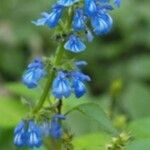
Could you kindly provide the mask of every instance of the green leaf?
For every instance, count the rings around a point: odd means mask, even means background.
[[[133,121],[129,124],[127,128],[131,133],[134,137],[134,138],[138,139],[149,138],[150,140],[150,129],[149,131],[150,123],[150,118],[143,118],[145,119],[140,119]]]
[[[24,116],[27,111],[27,110],[21,103],[14,99],[10,98],[6,98],[2,97],[4,98],[0,99],[0,126],[6,128],[10,128],[15,126]]]
[[[63,112],[68,114],[77,108],[79,107],[77,106],[80,106],[82,104],[91,103],[90,99],[92,98],[88,96],[85,96],[79,99],[80,100],[77,99],[73,96],[71,96],[71,97],[63,101],[63,106],[62,110]]]
[[[150,102],[150,94],[149,87],[147,85],[139,83],[130,83],[127,87],[125,91],[123,93],[121,98],[122,100],[122,105],[121,105],[126,112],[128,112],[131,118],[136,119],[144,117],[149,117],[150,115],[150,108],[149,110]]]
[[[130,143],[126,146],[124,150],[150,150],[150,139],[144,139],[142,140],[137,140]]]
[[[149,79],[150,75],[150,68],[149,70],[150,64],[150,56],[148,55],[143,55],[143,56],[132,58],[129,62],[128,67],[127,69],[129,74],[133,77],[145,79]]]
[[[38,89],[29,89],[24,85],[21,83],[17,83],[13,82],[15,83],[10,83],[6,84],[6,88],[11,92],[12,92],[17,95],[20,96],[26,97],[28,99],[38,99],[40,91],[39,93]]]
[[[99,105],[94,103],[88,102],[86,103],[84,103],[77,105],[73,108],[71,109],[73,110],[77,110],[83,114],[90,119],[97,122],[101,128],[105,130],[107,132],[113,134],[117,134],[117,132],[115,128],[113,126],[111,121],[105,113],[100,107]]]
[[[87,135],[86,135],[78,137],[73,140],[73,144],[75,148],[75,150],[104,150],[106,145],[110,139],[110,138],[107,134],[101,133],[93,134],[95,133]]]

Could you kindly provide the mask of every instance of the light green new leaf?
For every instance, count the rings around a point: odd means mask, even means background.
[[[27,112],[26,108],[19,102],[18,101],[11,98],[4,98],[4,97],[0,99],[0,126],[6,128],[10,128],[15,126],[22,118],[23,116],[24,118],[25,112]]]

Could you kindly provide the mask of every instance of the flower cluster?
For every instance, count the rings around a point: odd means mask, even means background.
[[[86,47],[81,38],[84,37],[81,35],[86,35],[88,41],[92,41],[94,37],[93,34],[100,36],[106,34],[110,31],[112,27],[113,21],[111,17],[108,12],[108,11],[113,10],[113,6],[111,5],[109,0],[86,0],[82,1],[78,0],[58,0],[56,4],[54,4],[50,13],[44,12],[42,14],[42,18],[32,22],[38,26],[42,26],[45,25],[51,28],[55,28],[61,24],[67,29],[66,34],[69,30],[68,39],[64,46],[65,49],[72,52],[77,53],[84,51]],[[73,9],[71,16],[71,22],[69,26],[65,24],[63,16],[64,13],[66,12],[65,9],[69,11],[68,7]],[[121,0],[114,0],[114,5],[118,7],[120,6]],[[74,5],[75,3],[75,7],[71,7]],[[65,17],[70,17],[66,15],[68,14],[64,14],[67,16]]]
[[[42,141],[41,136],[42,138],[41,132],[39,126],[32,121],[21,121],[17,127],[16,128],[14,132],[14,144],[20,147],[28,146],[32,148],[33,147],[40,147],[42,143]]]
[[[86,81],[90,81],[90,77],[86,75],[81,72],[77,71],[67,72],[59,71],[57,76],[54,80],[52,88],[53,95],[58,99],[67,98],[71,95],[72,91],[78,99],[79,98],[85,94],[86,90],[86,88],[84,82]]]
[[[69,71],[64,71],[62,70],[57,72],[57,77],[54,79],[52,87],[52,92],[55,98],[60,99],[67,98],[71,95],[72,91],[78,99],[86,93],[86,89],[85,82],[91,80],[89,76],[81,72],[79,68],[87,64],[85,61],[79,61],[75,63],[77,70]],[[42,79],[46,74],[46,70],[44,69],[44,65],[41,59],[35,59],[32,63],[28,65],[27,69],[24,74],[22,79],[24,84],[29,88],[33,88],[37,87],[38,83],[38,81]]]
[[[87,38],[87,41],[92,42],[94,35],[99,36],[103,35],[107,33],[111,30],[113,22],[111,17],[108,12],[113,9],[113,6],[119,7],[122,0],[113,0],[113,4],[110,3],[110,0],[57,0],[56,4],[53,5],[51,10],[49,13],[45,12],[42,13],[42,18],[32,22],[38,26],[42,26],[46,25],[50,28],[55,29],[53,34],[61,35],[62,39],[58,44],[58,48],[55,57],[46,58],[44,60],[37,58],[32,62],[28,66],[22,78],[22,82],[30,89],[35,88],[39,85],[39,83],[44,77],[47,78],[46,82],[45,87],[39,100],[27,117],[27,118],[20,122],[16,128],[14,132],[14,144],[20,147],[24,147],[27,146],[32,148],[41,146],[44,137],[49,137],[56,139],[60,139],[63,132],[61,123],[65,118],[61,111],[62,103],[62,99],[67,98],[73,93],[77,98],[82,97],[86,92],[86,82],[91,80],[89,76],[81,72],[82,67],[87,65],[87,62],[83,61],[76,61],[73,59],[69,59],[66,55],[64,58],[64,52],[71,51],[69,52],[78,53],[83,51],[87,48],[83,41]],[[44,102],[49,99],[49,95],[51,92],[57,100],[56,102],[48,103],[46,108],[44,106]],[[69,62],[70,66],[69,68],[65,62]],[[36,123],[40,122],[41,124]]]
[[[19,147],[25,147],[27,146],[32,148],[37,147],[37,148],[41,146],[42,144],[43,138],[48,136],[52,137],[56,139],[60,138],[62,135],[62,128],[59,122],[60,120],[64,120],[65,118],[65,116],[61,115],[54,115],[51,120],[50,122],[44,122],[43,125],[40,125],[36,123],[32,120],[28,121],[21,121],[15,129],[14,134],[14,144]]]

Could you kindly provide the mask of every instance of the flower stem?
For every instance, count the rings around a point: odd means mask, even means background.
[[[109,114],[111,119],[115,118],[114,117],[114,115],[115,111],[114,113],[116,106],[116,99],[113,95],[111,98],[109,109]]]
[[[60,113],[61,115],[61,109],[63,104],[62,99],[60,99],[57,107],[59,115]]]
[[[49,74],[49,76],[46,83],[45,87],[41,96],[40,99],[37,104],[34,108],[32,112],[34,114],[38,112],[40,110],[44,103],[47,97],[49,92],[50,92],[50,88],[52,84],[53,79],[55,75],[55,72],[53,68],[52,68]],[[63,43],[62,43],[58,46],[54,60],[54,66],[55,66],[59,65],[62,59],[64,52]]]

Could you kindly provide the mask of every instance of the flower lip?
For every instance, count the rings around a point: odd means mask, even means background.
[[[52,92],[54,96],[58,99],[61,99],[65,97],[66,98],[70,96],[71,94],[71,87],[69,81],[66,76],[68,75],[64,73],[65,72],[60,71],[55,79],[54,79],[52,87]]]
[[[87,62],[85,61],[81,61],[83,60],[75,62],[75,64],[78,68],[82,67],[87,66]]]
[[[64,7],[62,5],[56,4],[55,5],[54,4],[50,13],[45,12],[41,13],[42,18],[41,18],[36,21],[32,21],[32,23],[38,26],[42,26],[46,25],[51,28],[53,28],[57,26],[60,19],[62,15],[62,12]]]
[[[86,28],[85,23],[85,17],[83,13],[83,10],[81,9],[77,9],[75,12],[73,19],[72,26],[75,31],[78,31],[85,30],[85,26]]]
[[[65,43],[64,48],[69,51],[76,53],[78,53],[83,51],[87,48],[86,47],[85,45],[79,37],[75,35],[71,35],[69,38],[69,40]]]

